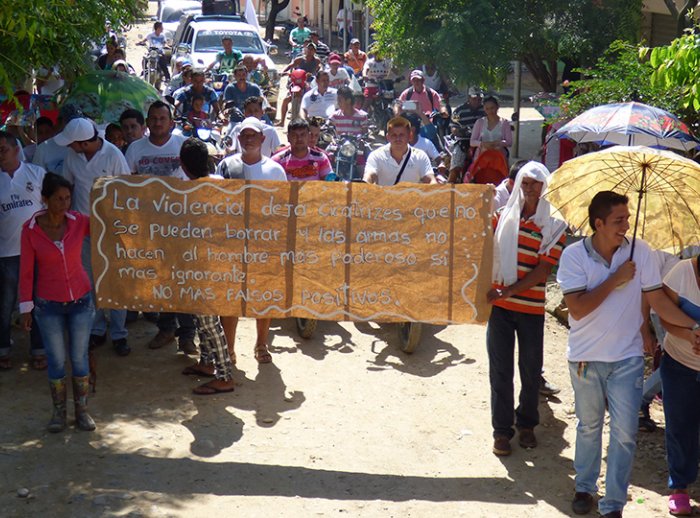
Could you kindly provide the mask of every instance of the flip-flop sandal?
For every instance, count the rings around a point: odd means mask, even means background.
[[[196,366],[191,365],[187,367],[182,371],[182,375],[188,375],[195,376],[208,377],[212,378],[216,376],[214,374],[199,370]]]
[[[675,516],[685,516],[690,515],[694,512],[690,503],[690,496],[686,493],[676,493],[669,496],[668,506],[669,510],[669,513]]]
[[[210,384],[211,383],[207,383],[196,387],[193,389],[193,393],[197,395],[212,395],[225,393],[229,393],[234,391],[234,387],[228,388],[219,388]]]
[[[254,351],[254,356],[258,363],[262,364],[271,363],[272,361],[272,357],[267,348],[267,346],[257,346]]]
[[[46,356],[36,356],[30,358],[30,362],[31,368],[35,370],[40,371],[47,369],[48,363],[47,365],[47,360]]]
[[[0,370],[11,370],[12,368],[12,362],[10,357],[3,357],[5,358],[0,358]]]

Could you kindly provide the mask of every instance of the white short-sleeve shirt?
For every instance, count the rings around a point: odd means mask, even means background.
[[[432,161],[439,157],[439,153],[437,149],[434,144],[430,140],[425,138],[426,137],[419,136],[416,143],[412,146],[423,151],[427,154],[428,158]]]
[[[337,92],[335,88],[328,88],[324,94],[320,93],[317,88],[316,87],[304,94],[301,103],[301,108],[306,111],[309,117],[321,117],[325,119],[329,118],[337,110]]]
[[[180,150],[186,138],[181,135],[172,134],[166,143],[160,146],[153,144],[147,136],[133,142],[129,146],[125,156],[131,172],[136,174],[173,177],[181,179],[188,179],[180,165]]]
[[[632,280],[612,291],[599,307],[579,320],[569,315],[570,330],[567,355],[569,361],[590,361],[613,362],[643,355],[643,344],[640,329],[642,322],[641,302],[642,292],[661,288],[661,277],[653,252],[646,242],[637,238],[633,259],[636,265],[636,273]],[[625,240],[615,253],[610,265],[595,251],[590,237],[566,247],[559,262],[557,279],[564,295],[592,290],[601,284],[625,262],[629,259],[631,244]]]
[[[64,162],[68,151],[68,146],[61,146],[55,142],[54,138],[50,138],[38,145],[32,159],[33,163],[41,167],[47,171],[62,175]]]
[[[365,175],[372,173],[377,173],[377,185],[386,186],[394,185],[396,179],[406,158],[408,151],[404,155],[398,163],[391,155],[389,143],[370,153],[368,157],[365,169]],[[411,155],[400,179],[400,183],[407,182],[419,183],[426,175],[432,174],[432,167],[429,159],[425,152],[410,146]]]
[[[287,181],[287,176],[283,168],[278,163],[267,157],[263,156],[261,161],[254,164],[247,164],[241,160],[241,154],[236,154],[225,158],[219,163],[216,170],[216,174],[225,178],[238,177],[238,172],[242,171],[243,175],[246,180],[266,180]]]
[[[42,208],[41,190],[45,174],[45,170],[39,166],[22,162],[11,178],[8,173],[0,170],[0,257],[11,257],[20,255],[21,230],[24,223],[36,212]]]
[[[86,215],[90,215],[90,193],[93,183],[97,178],[110,176],[129,175],[130,169],[121,151],[115,146],[106,140],[102,140],[102,148],[88,161],[85,155],[69,148],[63,168],[63,176],[74,185],[72,200],[73,209]]]

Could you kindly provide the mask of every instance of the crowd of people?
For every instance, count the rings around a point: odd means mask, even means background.
[[[330,121],[338,133],[362,135],[368,128],[368,112],[381,80],[392,73],[391,62],[374,52],[363,53],[356,38],[344,54],[331,52],[301,20],[289,36],[291,44],[303,46],[303,55],[291,61],[286,71],[301,70],[315,79],[302,101],[300,115],[287,123],[285,146],[266,116],[264,91],[249,79],[261,64],[233,49],[226,37],[216,62],[230,69],[232,77],[221,98],[205,83],[206,73],[183,61],[170,82],[182,81],[169,101],[152,102],[146,113],[130,108],[103,131],[81,114],[63,112],[58,122],[38,119],[36,148],[23,150],[15,135],[0,130],[0,240],[3,252],[0,262],[0,371],[12,368],[12,314],[18,303],[21,326],[30,333],[31,367],[48,372],[53,411],[47,430],[58,433],[67,427],[66,362],[70,359],[76,426],[84,431],[96,429],[86,407],[90,387],[96,383],[94,352],[109,340],[116,356],[129,356],[128,311],[95,309],[89,225],[91,187],[98,177],[137,174],[194,180],[321,181],[333,175],[332,157],[317,145],[322,125]],[[601,516],[623,516],[639,426],[649,424],[648,397],[643,398],[644,354],[657,339],[663,342],[660,377],[665,415],[671,514],[682,515],[692,513],[687,489],[697,478],[700,411],[685,403],[698,389],[700,366],[700,267],[697,254],[665,269],[657,253],[640,239],[630,260],[628,198],[612,191],[599,192],[588,206],[591,236],[565,247],[567,223],[553,217],[544,195],[551,174],[546,166],[536,161],[518,161],[496,187],[493,208],[494,253],[493,286],[486,296],[492,307],[486,334],[488,356],[494,455],[510,456],[515,435],[520,448],[537,448],[539,395],[559,392],[543,376],[545,285],[554,268],[570,314],[567,356],[577,417],[573,511],[584,515],[593,509],[602,460],[602,436],[605,411],[611,415],[605,493],[597,504]],[[490,152],[507,162],[512,139],[509,122],[498,116],[499,101],[470,88],[467,102],[451,111],[439,91],[439,75],[433,66],[425,65],[409,73],[410,86],[402,92],[385,130],[387,143],[366,154],[362,180],[385,187],[404,182],[436,184],[440,175],[454,182],[470,179],[469,165]],[[236,317],[162,313],[143,315],[156,324],[157,332],[147,345],[151,350],[177,346],[178,352],[198,357],[181,374],[213,378],[193,390],[198,396],[234,391]],[[174,133],[177,111],[194,121],[216,116],[223,102],[234,102],[245,115],[242,121],[230,126],[231,147],[214,170],[208,146],[199,139]],[[434,143],[440,119],[452,121],[458,144],[447,162]],[[260,364],[270,363],[270,319],[258,319],[253,355]],[[514,367],[517,338],[520,387],[517,406],[514,395]],[[109,42],[102,66],[114,66],[119,60]],[[365,83],[360,101],[350,85],[357,77]],[[654,337],[645,306],[658,318]],[[286,123],[286,107],[283,100],[280,124]],[[161,39],[157,23],[150,40]]]

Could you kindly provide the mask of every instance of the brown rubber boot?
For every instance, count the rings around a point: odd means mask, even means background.
[[[50,389],[53,402],[53,413],[50,421],[47,426],[47,430],[52,433],[58,433],[64,431],[66,427],[67,416],[66,401],[67,394],[66,387],[65,378],[60,378],[62,379],[49,380]]]
[[[89,376],[82,377],[72,377],[73,387],[73,393],[75,409],[76,426],[80,429],[86,431],[93,431],[96,427],[95,422],[87,412],[87,404],[89,389]]]

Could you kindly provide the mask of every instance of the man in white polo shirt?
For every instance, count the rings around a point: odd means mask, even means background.
[[[54,137],[56,143],[69,148],[63,167],[63,176],[74,185],[72,196],[72,208],[86,215],[91,214],[90,199],[90,191],[95,180],[100,177],[129,175],[129,168],[121,151],[111,143],[99,137],[94,122],[85,118],[74,118],[66,125],[63,131]],[[128,333],[125,326],[126,310],[110,310],[110,334],[115,351],[122,356],[129,354],[130,350],[126,340]],[[104,311],[100,309],[96,313],[90,339],[91,348],[106,342],[107,324]],[[94,282],[91,263],[90,237],[86,237],[83,246],[82,261],[90,279]]]
[[[394,185],[400,182],[429,183],[437,183],[428,157],[423,151],[409,146],[409,142],[411,134],[411,123],[406,119],[399,116],[391,119],[387,125],[387,139],[389,143],[371,152],[368,157],[364,175],[364,182],[386,186]]]
[[[632,261],[630,257],[632,246],[625,236],[629,229],[628,197],[609,191],[596,193],[589,206],[589,223],[594,232],[592,236],[567,247],[562,254],[557,277],[569,310],[570,333],[567,353],[578,421],[574,465],[576,471],[573,510],[576,514],[587,514],[593,506],[602,457],[602,434],[606,405],[610,415],[610,441],[607,455],[606,494],[598,503],[600,515],[611,518],[620,517],[625,504],[635,450],[643,383],[642,296],[666,322],[693,330],[696,345],[700,345],[700,327],[666,296],[662,289],[662,281],[651,248],[637,238]]]
[[[0,370],[6,370],[12,367],[10,356],[11,346],[11,319],[17,300],[19,273],[20,240],[22,225],[36,212],[42,208],[41,191],[45,170],[41,167],[20,161],[20,148],[14,136],[4,131],[0,131]],[[31,366],[37,369],[46,368],[46,359],[39,332],[32,327],[31,340]]]
[[[326,120],[333,115],[337,108],[337,90],[334,88],[329,88],[330,80],[329,74],[327,70],[322,70],[316,73],[316,87],[307,92],[303,97],[301,103],[302,114],[305,119],[312,117],[320,117]]]

